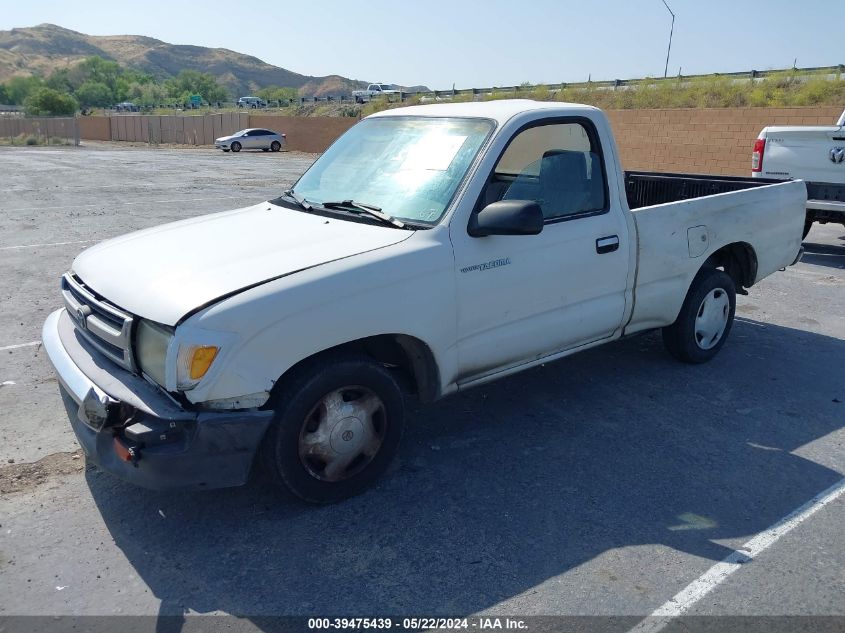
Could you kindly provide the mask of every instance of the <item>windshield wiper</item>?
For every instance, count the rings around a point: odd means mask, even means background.
[[[290,189],[283,192],[283,196],[291,199],[297,203],[303,210],[307,211],[311,211],[313,207],[304,197],[298,195],[291,189]]]
[[[356,202],[350,199],[341,201],[331,201],[323,202],[322,206],[329,209],[358,210],[369,215],[399,228],[405,228],[405,223],[382,211],[380,207],[368,204]]]

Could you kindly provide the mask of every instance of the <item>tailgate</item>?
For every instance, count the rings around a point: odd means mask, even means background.
[[[818,182],[845,183],[845,129],[838,127],[825,127],[782,128],[774,127],[767,128],[762,175],[767,178],[792,179],[799,179]]]

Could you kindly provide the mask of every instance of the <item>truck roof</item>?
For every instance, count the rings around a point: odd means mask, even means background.
[[[479,102],[445,103],[419,105],[386,110],[369,116],[374,117],[399,116],[474,117],[493,119],[501,124],[515,116],[527,112],[545,110],[571,110],[586,111],[599,109],[592,106],[580,104],[561,102],[545,102],[523,99],[510,99]]]

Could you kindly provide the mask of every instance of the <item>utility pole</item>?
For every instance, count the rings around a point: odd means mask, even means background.
[[[672,18],[670,30],[669,43],[668,45],[666,63],[664,73],[664,78],[666,78],[668,73],[668,66],[671,48],[672,39],[673,31],[674,27],[675,15],[672,11],[669,6],[666,2],[666,0],[661,0],[669,12]]]

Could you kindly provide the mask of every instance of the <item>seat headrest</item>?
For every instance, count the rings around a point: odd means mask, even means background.
[[[570,183],[581,185],[585,184],[587,180],[586,161],[584,152],[561,150],[551,150],[544,153],[540,168],[540,183],[548,179],[557,181],[561,184]]]

